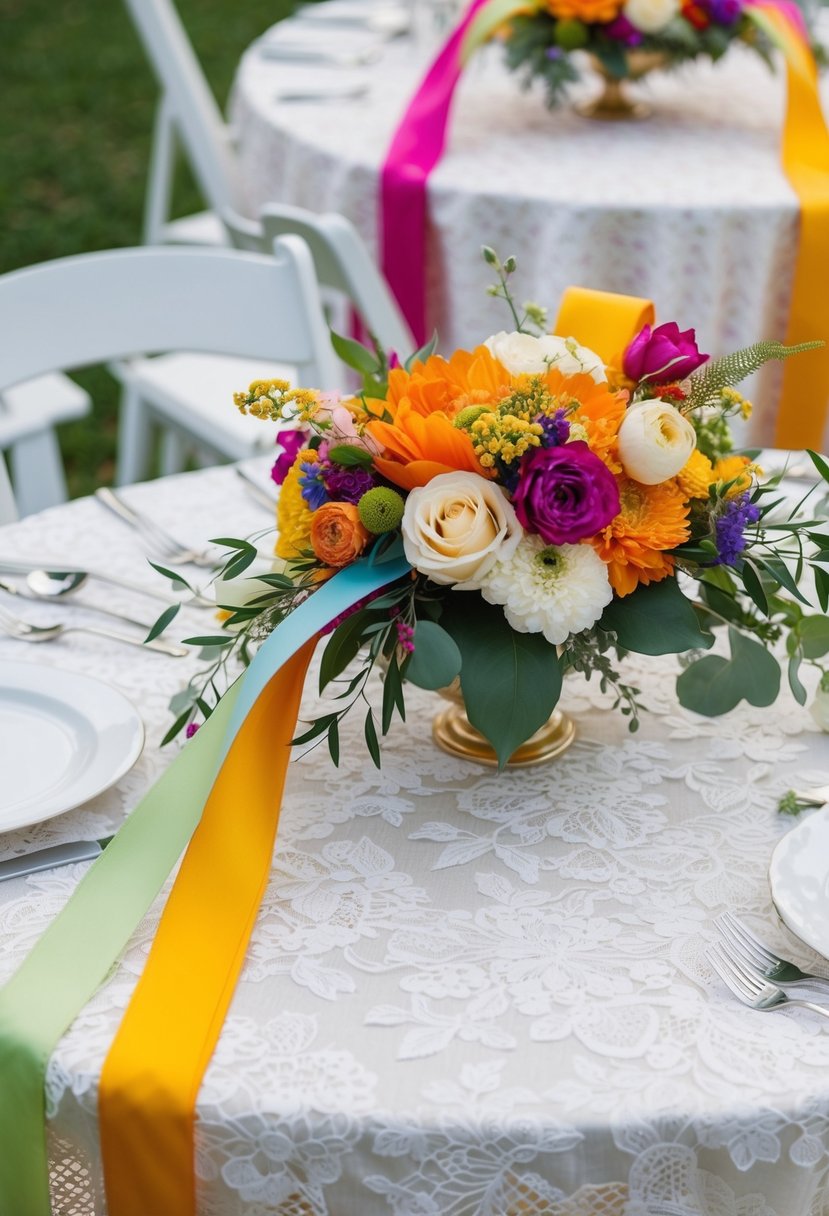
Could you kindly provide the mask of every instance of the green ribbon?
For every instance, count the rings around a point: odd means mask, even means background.
[[[0,1216],[48,1216],[51,1211],[45,1131],[44,1080],[49,1057],[77,1015],[97,991],[160,890],[195,829],[219,768],[226,730],[241,685],[238,681],[219,702],[216,710],[149,791],[87,873],[58,917],[54,920],[0,994]]]

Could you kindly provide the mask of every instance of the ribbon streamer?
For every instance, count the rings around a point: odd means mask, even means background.
[[[45,1134],[44,1079],[49,1057],[60,1038],[109,973],[170,872],[196,826],[224,757],[230,760],[234,736],[248,748],[246,716],[234,713],[236,703],[249,708],[280,669],[333,619],[361,599],[408,574],[409,564],[398,558],[381,563],[359,562],[334,576],[285,619],[262,646],[242,680],[230,689],[205,725],[186,746],[144,798],[78,886],[68,902],[0,993],[0,1213],[4,1216],[51,1216]],[[261,717],[255,731],[260,749],[270,755],[271,731]],[[163,1215],[186,1216],[183,1208],[146,1207],[141,1214]],[[193,1160],[178,1154],[178,1168],[192,1179]],[[118,1127],[108,1128],[108,1144],[119,1142]],[[131,1180],[137,1179],[147,1163],[142,1159]],[[225,859],[217,857],[213,863],[217,869]],[[120,1216],[111,1206],[109,1216]]]
[[[461,48],[468,27],[486,0],[472,0],[465,14],[442,48],[413,97],[395,133],[381,172],[381,194],[380,203],[382,268],[420,347],[427,339],[425,295],[426,233],[427,210],[426,189],[429,176],[443,154],[451,100],[462,69]]]
[[[652,302],[642,298],[571,286],[563,294],[553,332],[561,337],[572,338],[595,352],[606,366],[621,368],[623,351],[646,324],[653,325],[655,321],[655,308]]]

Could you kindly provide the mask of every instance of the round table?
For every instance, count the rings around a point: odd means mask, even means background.
[[[673,693],[676,660],[631,661],[629,671],[652,711],[633,737],[595,686],[569,680],[565,703],[578,722],[578,742],[552,766],[498,775],[437,752],[429,735],[435,697],[413,690],[407,726],[395,724],[378,772],[365,752],[359,714],[345,728],[339,771],[319,749],[291,766],[272,874],[239,988],[198,1099],[197,1167],[200,1216],[807,1216],[829,1210],[829,1023],[804,1010],[757,1013],[740,1006],[711,972],[704,955],[717,913],[729,908],[805,967],[827,965],[788,936],[775,921],[765,873],[774,843],[790,825],[774,809],[786,787],[829,781],[829,741],[786,693],[770,713],[744,707],[714,722],[681,711]],[[56,1214],[104,1216],[97,1143],[96,1086],[103,1059],[144,962],[159,916],[160,900],[131,942],[121,964],[62,1040],[48,1067],[47,1105]],[[195,665],[78,635],[49,650],[0,639],[0,682],[5,660],[47,663],[101,677],[130,696],[144,717],[149,739],[139,763],[115,788],[72,813],[0,839],[0,855],[113,831],[172,756],[157,745],[170,720],[166,703]],[[0,530],[0,559],[62,557],[153,581],[133,535],[92,500],[82,500]],[[250,533],[266,520],[227,468],[172,478],[126,491],[126,498],[189,539]],[[74,889],[86,864],[0,883],[0,983],[10,974]],[[105,590],[110,605],[147,613],[150,600]],[[26,605],[26,617],[45,622],[60,613],[53,605]],[[204,613],[189,609],[178,636],[204,626]]]
[[[696,327],[703,349],[720,355],[765,337],[784,338],[798,234],[798,203],[781,169],[779,148],[784,98],[784,71],[772,74],[756,55],[738,46],[717,66],[701,62],[671,73],[657,73],[636,87],[653,102],[654,115],[648,122],[612,123],[584,120],[566,106],[549,113],[537,88],[525,93],[503,65],[500,48],[487,47],[466,71],[457,92],[447,152],[430,179],[427,284],[429,320],[439,331],[442,351],[476,344],[491,332],[512,327],[505,305],[485,295],[493,274],[479,256],[482,243],[517,257],[516,296],[549,305],[553,318],[562,289],[571,283],[654,298],[659,318]],[[231,108],[247,203],[252,215],[269,200],[344,213],[376,252],[378,173],[394,130],[425,68],[423,58],[407,38],[386,42],[373,66],[351,68],[270,58],[275,44],[303,42],[336,49],[339,30],[323,34],[323,21],[292,19],[275,27],[245,53],[236,76]],[[749,386],[758,407],[751,440],[770,445],[780,369],[770,368]],[[368,93],[356,100],[281,100],[296,87],[345,87],[365,83]],[[583,91],[598,90],[594,80]]]

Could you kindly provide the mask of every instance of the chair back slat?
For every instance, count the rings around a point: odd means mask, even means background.
[[[124,0],[154,72],[200,188],[212,209],[218,211],[228,206],[238,206],[237,176],[233,151],[229,143],[227,127],[172,0]]]

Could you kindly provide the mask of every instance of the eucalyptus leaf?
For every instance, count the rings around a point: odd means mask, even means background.
[[[804,619],[799,623],[797,630],[803,655],[807,659],[818,659],[829,652],[829,619],[825,616],[811,616]]]
[[[414,651],[406,668],[405,678],[416,686],[429,690],[436,690],[447,686],[461,671],[461,652],[450,634],[438,624],[427,620],[420,620],[416,623],[414,635]]]
[[[358,342],[352,339],[338,334],[331,330],[331,342],[334,350],[340,360],[348,366],[366,375],[371,375],[377,372],[380,366],[375,356]]]
[[[177,615],[180,609],[181,605],[177,603],[169,606],[161,613],[149,630],[144,641],[148,642],[153,640],[161,634]]]
[[[705,656],[689,666],[677,680],[677,692],[680,703],[686,708],[709,717],[715,717],[728,712],[743,700],[762,708],[773,703],[779,692],[781,672],[778,662],[762,645],[729,626],[730,660],[718,655]]]
[[[807,693],[805,688],[799,678],[799,668],[801,663],[801,659],[799,655],[794,655],[789,659],[788,666],[788,680],[790,688],[798,704],[805,705],[807,698]]]

